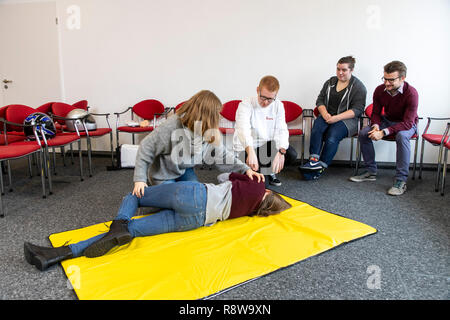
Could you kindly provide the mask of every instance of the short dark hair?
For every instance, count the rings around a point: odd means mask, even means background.
[[[384,72],[388,73],[389,74],[397,71],[398,72],[400,77],[402,77],[406,76],[407,71],[407,67],[406,66],[403,62],[399,61],[392,61],[384,66]]]
[[[350,69],[353,70],[356,61],[354,57],[352,56],[347,56],[340,58],[337,63],[340,64],[344,64],[344,63],[348,64]]]

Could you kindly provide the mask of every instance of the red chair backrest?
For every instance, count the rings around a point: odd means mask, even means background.
[[[5,118],[6,110],[8,106],[3,106],[5,107],[1,107],[0,110],[0,118]],[[1,131],[1,127],[0,129]]]
[[[176,105],[175,110],[177,110],[187,101],[184,101]]]
[[[67,114],[74,109],[78,109],[70,104],[58,102],[52,105],[52,113],[57,116],[64,117],[66,117]],[[63,120],[56,119],[56,122],[63,124],[66,122]]]
[[[319,117],[320,113],[318,109],[318,107],[315,107],[313,111],[313,113],[316,118]]]
[[[163,113],[164,111],[164,106],[160,101],[153,99],[147,99],[149,100],[144,100],[134,105],[132,109],[135,114],[142,118],[147,120],[151,120],[154,118],[154,114],[157,113]],[[159,115],[156,116],[159,117]]]
[[[37,110],[31,107],[24,105],[10,105],[6,107],[5,118],[8,121],[16,123],[23,124],[24,121],[27,116],[35,112],[37,112]],[[8,129],[6,130],[13,131],[23,131],[23,127],[16,126],[12,125],[8,125]]]
[[[42,105],[37,108],[36,109],[37,113],[38,112],[46,113],[46,114],[52,111],[52,106],[54,102],[50,102],[46,103]]]
[[[81,100],[77,102],[72,105],[73,107],[81,109],[88,110],[88,101],[86,100]]]
[[[230,121],[236,121],[236,112],[241,100],[231,100],[222,105],[224,106],[223,107],[220,113],[224,118]]]
[[[299,105],[293,102],[289,101],[282,101],[285,111],[285,119],[287,123],[293,121],[299,117],[302,114],[303,110]]]
[[[371,104],[365,109],[365,113],[367,117],[371,118],[373,110],[373,104]],[[385,111],[383,106],[381,115],[384,116],[385,116]]]

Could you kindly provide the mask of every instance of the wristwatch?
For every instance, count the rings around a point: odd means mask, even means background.
[[[286,153],[286,151],[283,152],[282,149],[279,149],[278,151],[281,155],[285,155]]]

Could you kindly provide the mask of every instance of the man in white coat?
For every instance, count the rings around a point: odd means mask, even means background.
[[[280,186],[282,182],[275,176],[287,165],[293,164],[297,157],[297,152],[289,144],[289,134],[285,118],[285,112],[283,103],[277,97],[280,86],[278,80],[272,76],[265,76],[261,80],[256,90],[258,96],[245,99],[239,104],[236,114],[236,120],[235,131],[233,139],[233,147],[236,152],[245,152],[245,162],[252,170],[257,171],[267,176],[266,180],[270,185]]]

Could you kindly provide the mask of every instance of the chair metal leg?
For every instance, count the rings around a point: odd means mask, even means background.
[[[439,188],[440,174],[441,167],[443,154],[443,146],[440,146],[439,150],[438,159],[438,166],[437,173],[435,181],[435,192],[438,192]]]
[[[52,147],[52,160],[53,174],[56,175],[57,175],[56,168],[56,151],[54,147]],[[47,155],[49,156],[49,152]]]
[[[28,167],[30,178],[31,179],[33,174],[32,171],[32,163],[31,165],[32,159],[32,155],[30,155],[27,157],[28,161]]]
[[[302,140],[301,155],[301,165],[303,165],[304,161],[304,151],[305,141],[305,137],[306,136],[302,135]]]
[[[0,191],[0,218],[4,218],[5,217],[4,212],[2,197],[2,196]]]
[[[88,156],[89,172],[89,177],[92,177],[93,173],[92,175],[92,162],[91,157],[92,159],[91,152],[92,147],[91,145],[91,141],[90,137],[87,137],[88,152]]]
[[[70,146],[71,156],[71,162],[73,166],[74,163],[74,159],[73,146],[71,142]]]
[[[51,170],[50,161],[49,157],[50,157],[48,148],[46,147],[44,152],[43,153],[43,163],[42,163],[44,167],[43,171],[44,173],[44,177],[47,177],[49,185],[49,195],[53,194],[52,189],[52,181]]]
[[[351,137],[350,140],[351,138],[350,142],[351,141],[350,158],[350,167],[353,167],[353,150],[354,146],[353,139],[355,138]]]
[[[113,143],[113,135],[111,130],[110,135],[110,140],[111,156],[112,165],[114,168],[114,158]]]
[[[423,159],[424,149],[425,141],[422,136],[421,150],[420,159],[419,171],[419,175],[418,178],[421,179],[422,179],[422,173]]]
[[[4,210],[2,198],[3,188],[3,174],[2,170],[3,162],[0,161],[0,195],[0,218],[3,218],[5,216],[5,212]]]
[[[7,168],[8,172],[9,186],[9,192],[12,192],[13,191],[12,184],[12,178],[11,169],[10,162],[11,161],[7,160]]]
[[[417,152],[418,142],[418,138],[416,138],[415,141],[414,157],[413,168],[413,173],[412,180],[415,180],[416,167],[417,163]]]
[[[44,162],[46,157],[45,156],[45,151],[41,149],[39,156],[39,160],[40,166],[39,164],[41,175],[41,181],[43,194],[43,198],[46,198],[45,178]]]
[[[440,192],[442,197],[444,195],[445,181],[446,174],[447,168],[448,150],[447,148],[446,148],[444,155],[443,166],[443,171],[442,175],[441,188]]]
[[[65,159],[65,149],[63,145],[61,148],[60,146],[60,149],[63,161],[63,165],[64,167],[66,166]]]
[[[3,162],[0,162],[0,192],[3,196],[4,192],[3,175]]]
[[[79,159],[80,173],[80,178],[82,182],[84,180],[83,173],[83,164],[82,155],[81,138],[78,142]]]
[[[357,142],[356,153],[355,167],[354,176],[358,175],[359,166],[361,159],[361,154],[359,138],[358,138]]]

